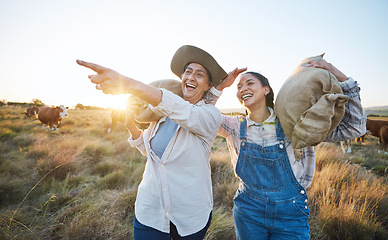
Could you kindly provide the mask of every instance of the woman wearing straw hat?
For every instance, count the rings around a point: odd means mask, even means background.
[[[157,122],[153,122],[148,129],[143,132],[138,129],[130,116],[126,123],[131,135],[129,141],[131,145],[138,148],[141,153],[148,157],[142,181],[139,186],[135,206],[134,239],[203,239],[210,224],[213,202],[210,163],[210,148],[221,124],[221,113],[214,105],[208,104],[204,101],[205,94],[212,86],[216,85],[225,78],[234,79],[246,69],[235,69],[228,75],[210,54],[199,48],[187,44],[177,50],[171,61],[171,69],[182,81],[183,99],[167,90],[155,88],[133,79],[122,75],[115,71],[95,64],[77,60],[78,64],[94,70],[97,74],[88,76],[92,82],[97,84],[97,88],[108,94],[132,94],[142,99],[150,104],[152,111],[163,117]]]

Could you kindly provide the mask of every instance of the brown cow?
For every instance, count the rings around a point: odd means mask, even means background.
[[[358,143],[362,143],[360,144],[364,143],[365,138],[366,134],[364,134],[364,135],[357,138],[355,138],[355,142]]]
[[[126,121],[125,114],[125,110],[113,109],[111,113],[111,117],[110,126],[108,129],[108,133],[110,133],[117,124],[118,123],[125,123]]]
[[[36,118],[37,115],[39,111],[39,108],[34,105],[34,106],[27,108],[25,112],[24,112],[28,118],[33,119],[31,118]]]
[[[379,132],[382,126],[388,126],[388,121],[382,120],[377,120],[367,119],[366,126],[367,130],[371,132],[370,133],[372,136],[379,137]]]
[[[383,153],[388,154],[388,126],[382,126],[379,132],[380,148],[378,152],[380,153],[385,152]]]
[[[54,130],[54,127],[57,131],[58,130],[62,122],[62,118],[63,118],[69,115],[68,114],[66,110],[69,107],[65,107],[62,105],[58,106],[54,108],[50,107],[43,107],[39,108],[38,118],[42,123],[42,125],[43,130],[47,124],[49,130]]]

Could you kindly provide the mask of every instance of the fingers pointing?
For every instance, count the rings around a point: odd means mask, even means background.
[[[91,81],[92,82],[96,84],[99,84],[105,81],[106,80],[107,80],[106,76],[105,76],[102,74],[97,74],[95,75],[90,75],[88,76]]]
[[[83,61],[81,60],[76,60],[76,62],[80,65],[88,68],[98,73],[101,73],[106,70],[106,68],[101,66],[97,64],[92,63]]]

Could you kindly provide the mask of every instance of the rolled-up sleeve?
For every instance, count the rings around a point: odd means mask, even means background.
[[[324,141],[329,142],[336,142],[349,139],[353,139],[363,135],[366,133],[366,114],[363,108],[361,103],[360,92],[360,88],[357,83],[357,82],[350,78],[347,81],[340,83],[343,93],[349,97],[349,101],[345,105],[345,112],[343,117],[341,121],[334,131],[327,136]]]
[[[206,92],[204,97],[203,100],[204,100],[206,104],[210,104],[215,105],[217,102],[219,98],[222,94],[222,91],[217,90],[215,87],[213,87],[208,91]]]
[[[167,90],[162,89],[163,96],[162,97],[162,101],[155,107],[151,106],[151,110],[159,115],[168,117],[176,123],[192,132],[203,136],[207,136],[212,135],[216,133],[221,124],[221,112],[215,106],[210,104],[206,104],[202,101],[196,105],[192,104]]]

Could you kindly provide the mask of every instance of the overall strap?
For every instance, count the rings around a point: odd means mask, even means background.
[[[247,136],[247,122],[246,118],[242,118],[244,119],[240,119],[240,140],[246,140]]]
[[[276,118],[275,122],[276,130],[276,134],[277,140],[278,140],[283,143],[284,141],[284,132],[281,126],[280,122],[278,118]]]

